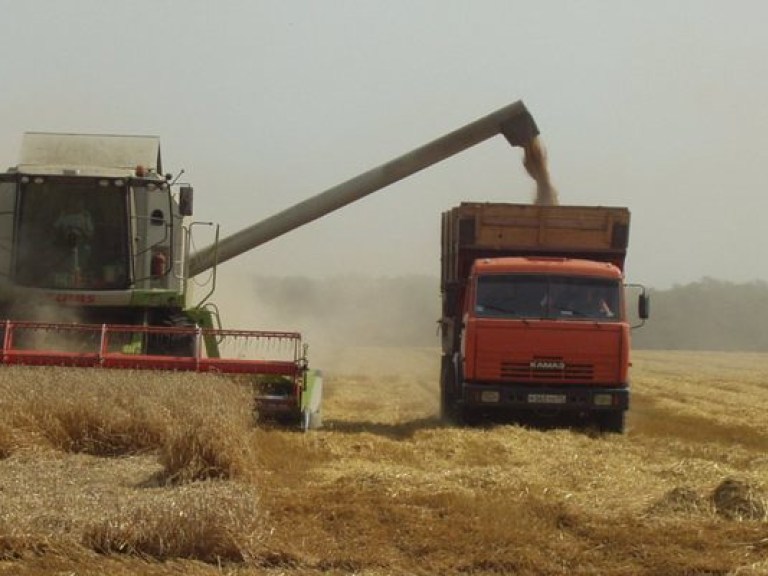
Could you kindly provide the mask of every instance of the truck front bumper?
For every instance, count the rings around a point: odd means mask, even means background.
[[[464,406],[482,408],[513,408],[523,410],[545,409],[574,412],[627,410],[629,406],[629,388],[623,387],[568,386],[552,387],[515,385],[472,384],[464,383]]]

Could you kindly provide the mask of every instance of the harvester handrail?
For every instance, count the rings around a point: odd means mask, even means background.
[[[204,335],[210,335],[276,338],[301,339],[301,334],[293,331],[276,331],[206,328],[200,328],[193,326],[152,326],[121,324],[58,323],[52,322],[22,321],[7,320],[3,322],[5,328],[32,328],[40,330],[50,330],[95,331],[141,333],[190,334],[199,332]]]
[[[3,364],[93,367],[151,369],[235,373],[249,374],[254,373],[296,376],[306,370],[306,363],[301,353],[301,334],[296,332],[201,328],[197,326],[183,327],[171,327],[128,325],[61,323],[5,320],[2,324],[3,331],[1,358]],[[204,356],[201,342],[206,336],[288,342],[293,348],[292,359],[280,360],[265,360],[246,358],[225,358]],[[190,354],[173,355],[110,350],[110,337],[116,334],[132,334],[176,336],[195,336],[195,344]],[[94,339],[93,348],[87,351],[75,351],[15,346],[14,335],[19,330],[91,333],[98,336],[98,345]]]

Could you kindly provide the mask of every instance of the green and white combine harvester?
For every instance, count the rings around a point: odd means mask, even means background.
[[[306,430],[321,425],[322,375],[309,368],[301,335],[294,332],[229,330],[221,328],[217,310],[207,296],[192,304],[188,281],[239,255],[500,133],[514,146],[527,146],[539,133],[523,102],[515,102],[395,159],[325,191],[221,240],[199,251],[191,252],[193,230],[199,223],[193,221],[193,188],[163,173],[158,137],[137,136],[25,133],[19,163],[0,175],[0,339],[3,364],[213,372],[236,375],[254,388],[255,410],[259,418],[299,424]]]

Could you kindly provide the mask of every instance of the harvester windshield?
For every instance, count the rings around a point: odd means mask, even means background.
[[[510,275],[479,276],[477,285],[475,309],[476,316],[490,318],[529,318],[574,320],[595,319],[619,321],[620,284],[617,280],[598,278],[585,278],[529,274],[523,275]]]
[[[24,286],[61,289],[87,289],[98,290],[127,288],[129,280],[129,248],[127,187],[117,181],[98,179],[79,179],[75,180],[32,178],[28,182],[19,184],[17,236],[18,240],[15,273],[17,283]]]

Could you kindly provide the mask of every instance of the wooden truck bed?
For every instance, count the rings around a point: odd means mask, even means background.
[[[623,269],[628,244],[630,216],[628,208],[593,206],[547,206],[495,203],[464,203],[442,214],[442,284],[457,282],[467,276],[472,262],[477,258],[509,256],[560,256],[610,262]]]

